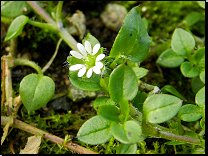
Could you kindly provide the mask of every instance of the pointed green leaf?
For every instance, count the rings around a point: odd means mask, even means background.
[[[144,102],[147,97],[147,94],[144,92],[138,91],[138,92],[134,99],[131,101],[134,107],[138,108],[139,111],[142,111],[143,105]]]
[[[138,89],[138,85],[137,78],[134,71],[133,71],[131,67],[125,64],[121,64],[116,68],[114,70],[111,74],[110,76],[109,85],[109,90],[111,97],[114,101],[118,103],[122,100],[130,100],[134,98],[136,94]]]
[[[180,28],[176,28],[173,34],[171,42],[171,46],[174,52],[175,52],[179,55],[186,56],[188,52],[190,54],[194,49],[195,45],[195,41],[192,35],[188,32],[187,31]]]
[[[191,85],[193,93],[196,94],[204,85],[204,83],[200,80],[199,76],[192,78],[191,81]]]
[[[192,78],[198,76],[200,71],[199,67],[195,66],[193,66],[190,62],[186,61],[187,62],[183,62],[180,67],[182,74],[186,77]]]
[[[98,40],[92,35],[91,35],[89,32],[83,40],[82,41],[83,46],[84,44],[85,46],[84,42],[85,44],[85,41],[89,41],[90,42],[92,47],[93,47],[97,44],[100,44]]]
[[[175,88],[170,85],[166,85],[162,88],[161,89],[162,93],[164,93],[169,92],[178,97],[184,100],[185,101],[187,101]]]
[[[180,56],[171,49],[169,49],[165,51],[158,57],[157,62],[159,65],[170,68],[174,68],[180,66],[181,62],[182,64],[184,60],[184,57]]]
[[[132,68],[134,71],[136,75],[138,80],[142,78],[143,77],[148,74],[148,70],[144,68],[140,67],[132,67]]]
[[[140,12],[140,8],[138,7],[134,7],[126,16],[124,20],[123,25],[118,34],[111,50],[110,55],[110,56],[119,58],[121,54],[122,55],[125,55],[130,61],[134,62],[138,62],[142,60],[147,54],[149,50],[150,38],[148,34],[145,26],[143,23],[139,13]]]
[[[102,97],[97,97],[93,103],[93,106],[95,110],[98,110],[99,106],[104,105],[102,104],[106,104],[106,103],[109,98],[105,96],[100,96]]]
[[[87,144],[94,145],[96,145],[104,143],[108,141],[112,136],[111,132],[110,131],[110,122],[98,116],[94,116],[85,122],[79,130],[78,134],[77,135],[78,139],[83,142]]]
[[[194,53],[194,59],[201,67],[205,67],[205,47],[203,47],[199,49]]]
[[[187,23],[187,24],[191,26],[192,25],[196,23],[201,19],[202,15],[200,12],[193,12],[189,14],[185,17],[184,21]]]
[[[9,27],[7,33],[7,34],[4,40],[5,42],[9,40],[17,37],[22,31],[24,26],[27,22],[29,19],[27,16],[22,15],[17,17],[12,21],[12,22]]]
[[[47,104],[53,95],[55,90],[55,85],[52,79],[46,76],[44,76],[36,74],[30,74],[26,76],[25,76],[20,83],[20,86],[19,91],[21,99],[28,112],[34,111],[42,107]]]
[[[108,120],[112,122],[116,122],[119,123],[120,121],[118,117],[120,115],[120,111],[116,106],[108,104],[106,105],[107,104],[99,106],[98,111],[98,115],[101,117],[106,118],[104,119]]]
[[[143,110],[144,116],[146,119],[148,121],[152,123],[162,123],[167,121],[174,117],[178,112],[180,108],[182,105],[182,100],[174,96],[165,94],[156,94],[149,96],[145,101],[143,105]]]

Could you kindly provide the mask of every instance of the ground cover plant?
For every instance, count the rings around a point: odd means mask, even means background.
[[[2,56],[2,79],[1,83],[2,89],[1,119],[2,131],[1,145],[5,149],[1,153],[54,153],[58,154],[79,153],[123,154],[170,153],[182,153],[186,154],[205,153],[205,48],[204,44],[205,2],[152,2],[153,9],[149,7],[151,2],[127,2],[117,2],[112,4],[105,2],[78,2],[85,4],[98,5],[98,8],[105,4],[107,11],[100,16],[108,29],[104,29],[103,35],[96,35],[96,31],[93,27],[98,19],[100,12],[90,12],[88,17],[86,11],[86,20],[83,13],[79,11],[72,15],[66,15],[66,10],[76,2],[66,3],[61,1],[57,2],[11,1],[1,2],[2,22],[10,23],[4,39],[4,43],[10,40],[9,53]],[[49,61],[45,61],[43,67],[37,63],[38,59],[31,60],[26,54],[21,57],[17,55],[17,47],[24,46],[26,37],[34,39],[29,48],[39,50],[48,48],[42,40],[47,38],[55,52]],[[157,8],[172,8],[170,13],[176,16],[178,12],[174,9],[174,5],[181,10],[191,7],[196,10],[186,14],[183,18],[173,18],[174,26],[170,27],[168,21],[169,17]],[[28,66],[33,69],[28,74],[24,74],[18,83],[14,84],[12,74],[15,69],[22,70],[20,66]],[[59,55],[64,59],[61,65],[55,65],[56,55],[62,51],[68,50],[67,55],[63,58],[64,54]],[[95,17],[91,25],[91,31],[86,31],[86,22],[89,17]],[[121,20],[120,28],[114,24],[122,18],[115,12],[123,10],[125,18]],[[32,53],[33,58],[41,58],[50,53],[43,50],[43,54]],[[110,23],[105,23],[105,16],[112,7],[116,14],[107,15],[107,22],[115,16]],[[169,77],[178,83],[179,87],[173,83],[166,83],[166,71]],[[60,68],[66,68],[68,77],[62,78]],[[50,72],[52,67],[59,68],[55,76]],[[75,98],[71,96],[79,92],[84,99]],[[164,20],[165,24],[160,26],[154,25]],[[62,88],[66,91],[56,92],[57,88]],[[106,41],[112,39],[110,48]],[[159,72],[151,71],[153,65]],[[67,82],[71,84],[71,88],[66,88]],[[31,26],[39,29],[32,31]],[[70,105],[66,96],[71,98]],[[201,26],[200,31],[194,25]],[[62,82],[61,86],[54,82]],[[71,90],[72,86],[79,90]],[[87,99],[93,93],[93,98]],[[98,23],[97,28],[102,27]],[[112,34],[107,33],[111,29]],[[45,6],[47,12],[43,11]],[[149,16],[153,16],[150,21]]]

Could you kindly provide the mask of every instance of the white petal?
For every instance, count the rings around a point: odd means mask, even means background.
[[[79,70],[78,75],[78,77],[82,77],[85,73],[87,68],[84,66],[83,68]]]
[[[98,52],[100,48],[100,44],[96,44],[93,48],[93,54],[91,55],[94,55]]]
[[[83,55],[85,57],[87,57],[87,55],[86,51],[84,47],[81,43],[77,43],[77,46],[79,50]]]
[[[96,62],[95,65],[97,67],[100,69],[104,68],[103,67],[103,63],[101,62]]]
[[[94,65],[93,70],[96,74],[100,74],[101,72],[100,67],[99,69],[96,65],[95,67]]]
[[[98,61],[102,60],[105,56],[105,54],[100,54],[96,57],[96,61]]]
[[[94,69],[90,68],[87,73],[87,78],[90,78],[92,75],[92,70]]]
[[[71,71],[75,71],[80,69],[85,65],[81,64],[77,64],[70,66],[69,70]]]
[[[92,53],[92,49],[91,45],[89,41],[85,41],[85,48],[87,52],[91,55]]]
[[[71,55],[79,59],[83,59],[85,57],[78,52],[73,50],[72,50],[70,52]]]

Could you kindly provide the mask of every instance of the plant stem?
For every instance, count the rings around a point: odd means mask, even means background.
[[[71,46],[71,49],[78,51],[77,44],[77,42],[62,26],[58,28],[57,32],[60,36],[69,46],[70,48]],[[33,1],[27,1],[30,6],[42,17],[45,21],[55,26],[54,27],[54,29],[57,25],[56,22],[38,5],[37,2]],[[59,8],[60,10],[61,4],[58,4],[60,5]]]
[[[38,134],[40,134],[44,137],[42,138],[48,139],[53,142],[56,143],[60,144],[61,146],[64,141],[65,140],[61,138],[44,131],[34,127],[19,120],[15,119],[14,119],[12,127],[17,128],[18,128],[27,132],[37,135]],[[71,142],[67,142],[67,143],[63,145],[63,146],[68,148],[79,153],[86,154],[99,154],[95,152],[85,148],[77,144]],[[10,117],[1,116],[1,125],[4,125],[9,121]]]
[[[53,25],[56,25],[56,23],[43,9],[38,5],[36,1],[27,1],[27,2],[40,16],[47,22]]]
[[[13,67],[13,68],[19,65],[26,65],[31,67],[35,69],[38,73],[38,74],[43,75],[43,74],[40,67],[35,63],[35,62],[20,58],[16,58],[18,59],[14,59],[15,63]]]
[[[57,6],[56,17],[56,22],[59,28],[64,26],[63,25],[61,18],[61,14],[63,3],[63,1],[59,1]]]
[[[54,25],[52,25],[49,23],[43,23],[35,21],[29,20],[28,19],[28,23],[34,26],[35,26],[39,27],[43,29],[47,29],[51,31],[56,32],[58,31],[58,27],[57,29]]]
[[[48,63],[46,64],[42,70],[42,74],[43,73],[49,68],[56,56],[61,42],[62,40],[62,38],[60,38],[57,44],[56,49],[52,57]]]
[[[194,144],[196,144],[200,145],[200,143],[198,139],[193,138],[180,135],[175,134],[174,135],[175,131],[161,126],[156,124],[150,123],[143,119],[142,123],[143,133],[145,133],[145,135],[151,136],[153,137],[157,137],[166,139],[171,140],[182,142]]]

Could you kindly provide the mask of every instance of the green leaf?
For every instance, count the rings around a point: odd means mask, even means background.
[[[135,121],[131,120],[124,122],[124,125],[121,125],[117,123],[113,122],[111,125],[111,131],[113,135],[116,139],[122,143],[127,144],[137,143],[140,140],[142,132],[141,126]]]
[[[180,56],[171,49],[169,49],[165,51],[158,57],[157,62],[159,65],[170,68],[174,68],[180,66],[181,62],[182,64],[184,60],[184,57],[182,56]]]
[[[94,145],[96,145],[104,143],[108,141],[112,136],[111,132],[110,131],[110,122],[98,116],[94,116],[85,122],[79,130],[77,136],[79,140],[87,144]]]
[[[94,36],[89,33],[88,33],[85,38],[85,39],[82,40],[82,44],[84,45],[86,45],[84,43],[86,42],[84,41],[89,41],[90,42],[92,47],[93,47],[97,44],[101,44],[100,43]]]
[[[180,116],[180,119],[187,122],[191,122],[196,121],[202,117],[201,111],[199,107],[197,105],[191,104],[187,104],[183,106],[182,106],[179,111],[178,116],[179,118]]]
[[[130,120],[124,123],[124,129],[127,137],[130,143],[136,143],[140,140],[142,132],[141,126],[138,124],[138,122],[131,120]]]
[[[138,87],[137,77],[136,77],[135,73],[132,69],[132,68],[125,64],[121,64],[116,68],[114,70],[111,74],[110,76],[109,85],[109,91],[112,99],[117,103],[118,103],[122,100],[130,100],[134,98],[137,93]]]
[[[171,46],[174,52],[175,52],[179,55],[185,56],[189,53],[190,55],[194,49],[195,45],[195,41],[192,35],[188,32],[187,31],[180,28],[176,28],[173,34],[171,42]]]
[[[180,67],[182,74],[186,77],[192,78],[198,76],[200,71],[199,67],[195,66],[193,66],[190,62],[186,61],[182,63]]]
[[[101,89],[100,82],[100,76],[94,73],[92,75],[90,78],[84,77],[78,77],[77,75],[78,71],[73,72],[69,71],[69,76],[70,76],[69,78],[72,84],[79,89],[87,91],[97,91]]]
[[[204,85],[204,84],[200,79],[198,76],[191,79],[191,85],[193,93],[196,94]]]
[[[149,71],[147,69],[140,67],[132,67],[132,68],[134,71],[138,80],[147,75]]]
[[[143,105],[143,110],[144,116],[146,119],[148,121],[152,123],[162,123],[167,121],[174,117],[178,112],[180,108],[182,105],[182,100],[174,96],[165,94],[156,94],[149,96],[145,101]]]
[[[195,97],[195,101],[197,105],[202,106],[206,105],[205,104],[205,85],[204,87],[200,89],[197,93]]]
[[[134,107],[138,108],[139,111],[142,111],[143,107],[143,104],[146,98],[147,98],[147,94],[144,92],[142,92],[138,91],[138,92],[134,99],[131,101]]]
[[[25,76],[20,83],[20,86],[19,91],[21,99],[24,105],[28,111],[29,112],[37,110],[47,104],[53,95],[55,90],[55,85],[52,79],[46,76],[44,76],[36,74],[30,74],[26,76]]]
[[[12,21],[12,22],[9,27],[7,33],[7,34],[4,40],[5,42],[9,40],[17,37],[22,31],[24,26],[27,22],[29,19],[27,16],[22,15],[17,17]]]
[[[112,48],[110,52],[110,56],[118,58],[121,56],[119,55],[125,55],[130,61],[134,62],[138,62],[142,60],[147,54],[149,50],[150,38],[148,34],[145,26],[143,23],[139,13],[141,8],[137,7],[132,8],[130,11],[126,16],[124,20],[123,25],[118,34]]]
[[[32,9],[28,4],[26,1],[10,1],[6,3],[2,6],[1,7],[1,16],[5,16],[7,17],[14,18],[21,15],[25,15],[31,12],[32,10]]]
[[[170,85],[166,85],[162,88],[161,89],[162,93],[166,93],[169,92],[178,97],[184,100],[185,101],[187,101],[175,88]]]
[[[200,76],[201,81],[205,84],[205,71],[202,71],[199,76]]]
[[[201,8],[205,9],[205,1],[197,1],[200,7],[203,7]]]
[[[99,106],[98,111],[98,115],[101,117],[106,118],[104,119],[108,120],[112,122],[115,122],[119,123],[120,121],[121,120],[117,117],[120,115],[120,110],[115,106],[110,104],[106,105],[107,104]]]
[[[101,77],[100,81],[100,85],[102,88],[103,92],[105,92],[108,96],[109,92],[109,87],[108,89],[109,81],[109,77]]]
[[[118,147],[117,146],[116,154],[136,154],[137,148],[137,144],[131,144],[133,145],[120,143]]]
[[[205,67],[205,47],[203,47],[199,49],[194,53],[194,59],[201,67]]]
[[[184,21],[190,26],[193,25],[199,21],[201,19],[202,15],[200,12],[193,12],[189,14],[185,17]]]
[[[130,101],[126,100],[121,100],[119,103],[121,111],[121,112],[123,116],[120,116],[120,120],[124,122],[125,121],[128,119],[130,110]]]
[[[102,104],[106,104],[106,103],[109,98],[105,96],[100,96],[102,97],[97,97],[93,103],[93,106],[95,110],[98,110],[99,106],[104,105]]]

